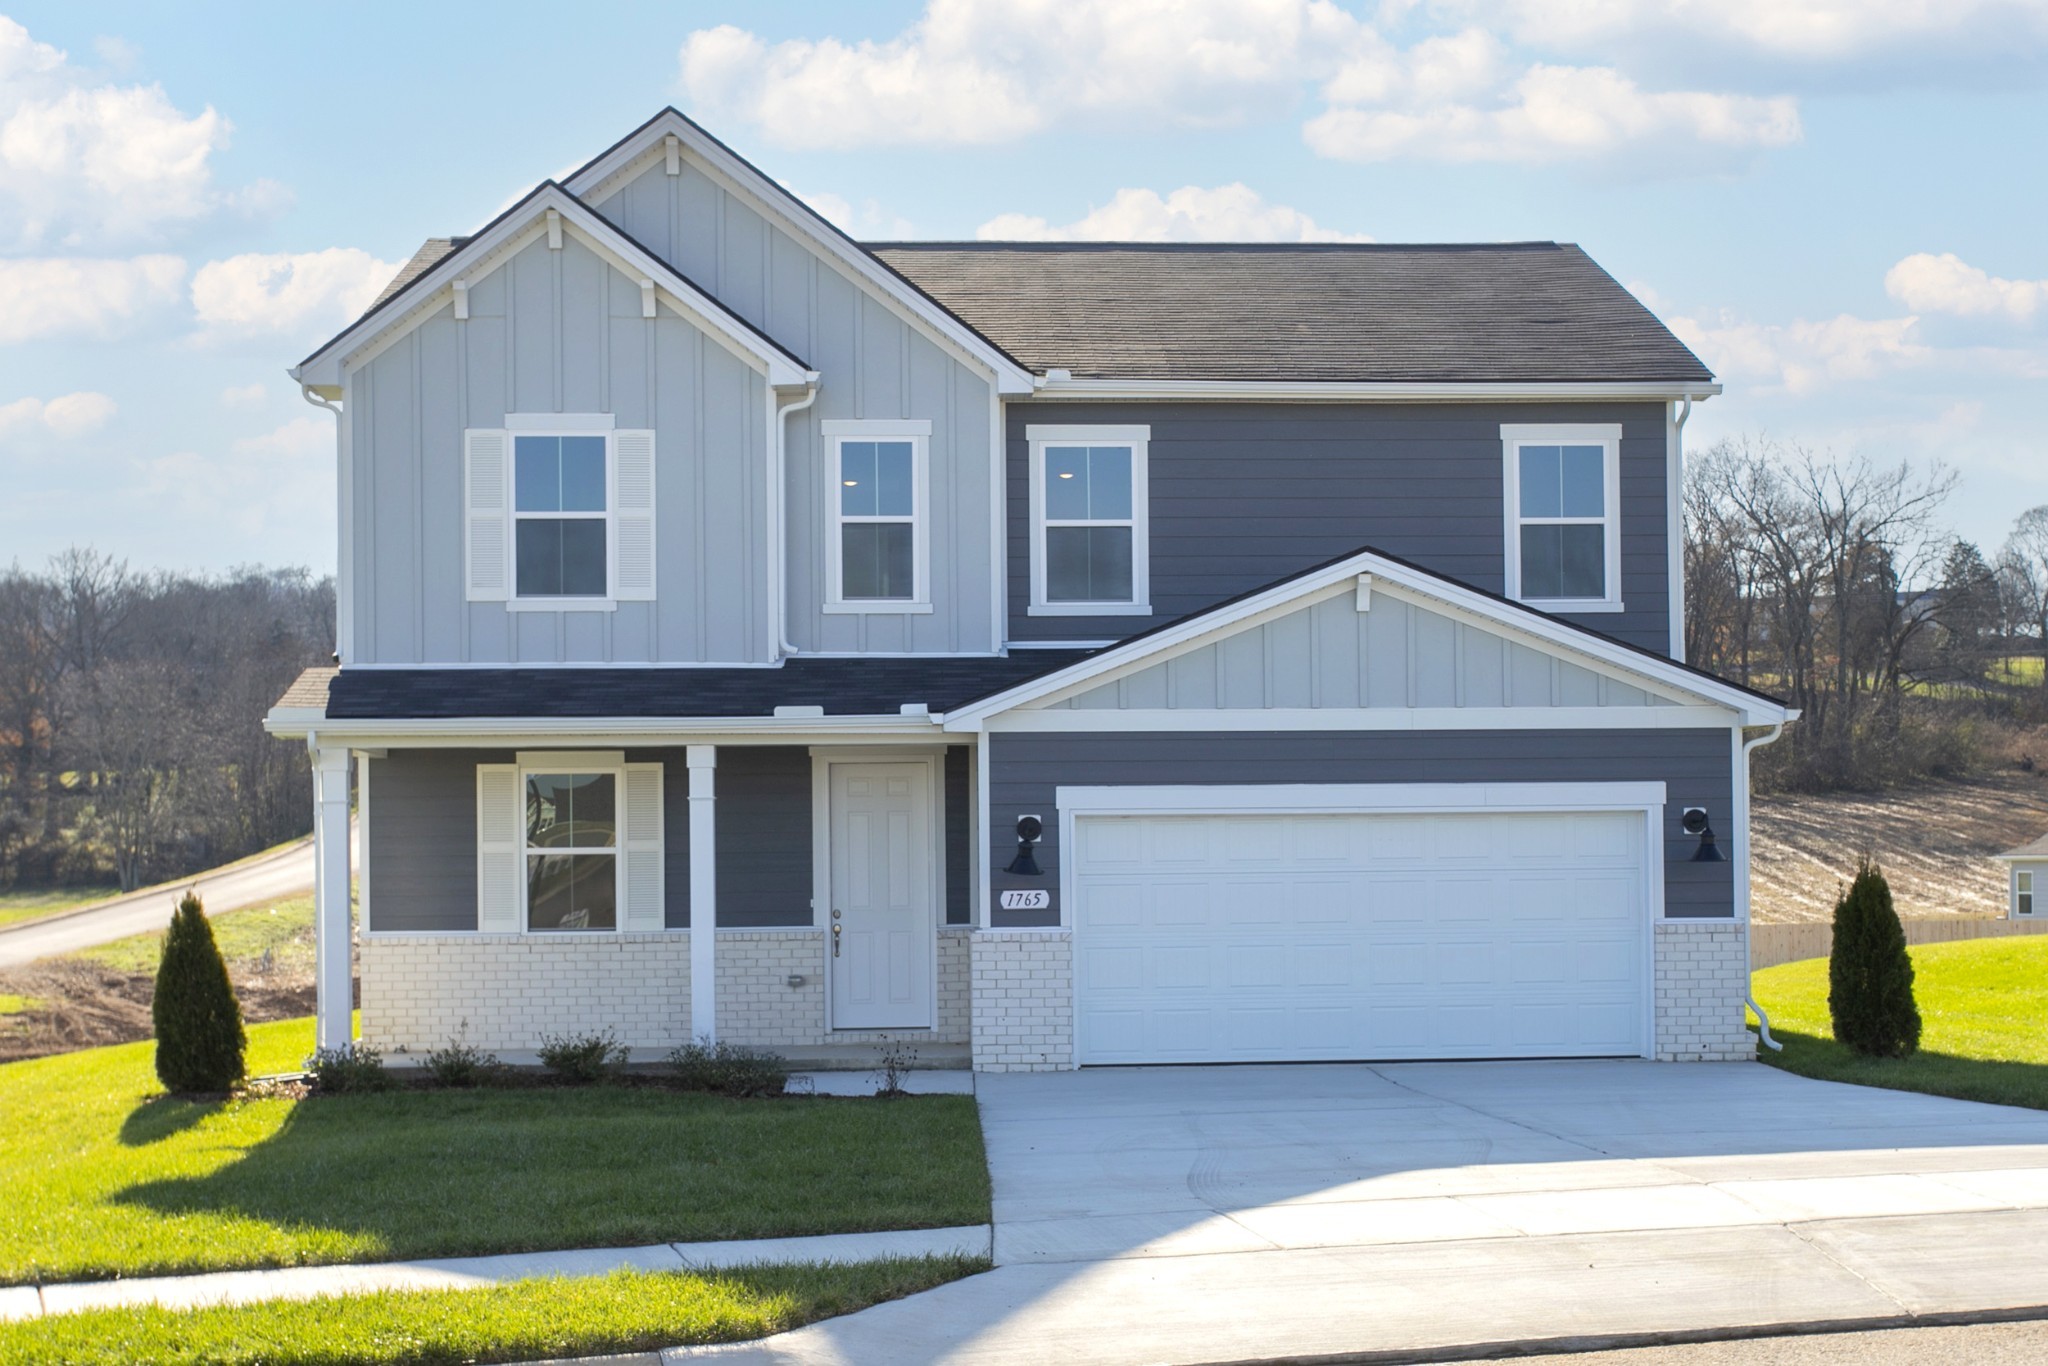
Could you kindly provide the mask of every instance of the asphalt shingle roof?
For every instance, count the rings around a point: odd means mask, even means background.
[[[613,717],[678,718],[766,717],[778,706],[823,706],[826,715],[894,715],[906,704],[923,704],[938,713],[1079,660],[1088,651],[1028,650],[1007,657],[945,657],[791,658],[778,667],[631,668],[361,669],[327,670],[325,702],[328,719],[423,719],[516,718],[561,719]],[[309,670],[285,697],[309,696],[317,670]]]
[[[1383,382],[1468,382],[1711,381],[1712,374],[1657,318],[1575,245],[1537,242],[1491,245],[1214,245],[1095,243],[904,243],[869,243],[870,250],[1035,371],[1061,367],[1086,378]]]
[[[2019,858],[2039,858],[2048,859],[2048,833],[2007,852],[1999,857],[2010,859]]]

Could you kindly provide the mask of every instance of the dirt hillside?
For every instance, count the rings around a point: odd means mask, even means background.
[[[1859,852],[1872,851],[1884,867],[1901,916],[2005,915],[2007,899],[2004,867],[1989,857],[2048,832],[2048,774],[2014,772],[1963,782],[1930,782],[1915,788],[1877,794],[1759,795],[1753,805],[1753,914],[1758,923],[1828,920],[1840,889],[1851,875]]]

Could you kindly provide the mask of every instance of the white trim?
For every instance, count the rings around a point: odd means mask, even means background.
[[[1149,595],[1149,425],[1065,425],[1031,424],[1026,427],[1027,442],[1029,593],[1027,616],[1151,616]],[[1127,519],[1088,518],[1059,521],[1058,526],[1128,526],[1131,532],[1131,596],[1130,600],[1082,602],[1050,600],[1047,589],[1047,531],[1052,524],[1045,509],[1045,451],[1049,445],[1096,445],[1129,447],[1131,462],[1131,516]]]
[[[1665,921],[1665,873],[1661,830],[1667,787],[1663,782],[1579,783],[1447,783],[1211,785],[1057,787],[1061,930],[1075,938],[1074,963],[1080,962],[1078,926],[1071,917],[1075,899],[1077,818],[1092,815],[1124,815],[1455,814],[1605,811],[1642,814],[1644,913],[1639,942],[1642,1057],[1656,1056],[1655,926]],[[1081,990],[1071,989],[1073,1060],[1078,1068],[1082,1054]]]
[[[819,609],[823,614],[856,615],[932,614],[930,548],[930,422],[894,420],[827,420],[818,424],[825,438],[822,465],[825,481],[826,543],[825,547],[826,593]],[[908,520],[912,528],[913,588],[909,599],[850,599],[843,595],[844,564],[843,529],[848,524],[901,524],[902,516],[847,517],[842,510],[842,446],[849,441],[908,443],[912,452],[912,510]]]
[[[352,440],[354,403],[345,401],[340,408],[337,437],[337,478],[338,550],[336,584],[336,633],[335,652],[338,664],[349,665],[355,663],[355,497]],[[467,473],[465,468],[463,486],[465,524],[467,519]],[[468,568],[465,542],[464,578],[466,599]]]
[[[599,768],[622,767],[625,762],[624,752],[620,750],[585,750],[538,749],[515,751],[515,762],[523,769],[531,768],[535,771],[564,771],[565,767],[581,765]]]
[[[1523,611],[1481,593],[1366,550],[1216,610],[1111,649],[1046,676],[959,708],[944,719],[948,730],[973,730],[986,718],[1039,700],[1146,660],[1154,661],[1178,647],[1241,629],[1261,614],[1298,607],[1313,595],[1330,589],[1349,590],[1358,573],[1373,573],[1376,592],[1398,591],[1428,602],[1432,610],[1455,614],[1496,633],[1551,654],[1566,653],[1626,676],[1630,683],[1678,698],[1721,705],[1739,713],[1745,724],[1773,724],[1795,718],[1797,711],[1650,654],[1641,653],[1537,613]]]
[[[1668,652],[1673,659],[1683,662],[1686,658],[1684,619],[1683,423],[1678,415],[1679,405],[1676,401],[1666,403],[1666,548],[1667,608],[1669,639]],[[1690,405],[1688,401],[1685,411],[1689,417]]]
[[[609,413],[565,413],[506,413],[502,423],[503,428],[516,434],[565,435],[608,435],[616,429],[616,415]]]
[[[1100,708],[1019,710],[988,717],[985,729],[995,733],[1233,732],[1479,731],[1720,729],[1731,725],[1731,714],[1721,707],[1687,706],[1541,707],[1520,708],[1257,708],[1189,710]]]
[[[827,717],[651,718],[647,717],[398,719],[328,720],[309,709],[278,709],[266,717],[266,729],[275,735],[297,738],[312,732],[358,746],[410,748],[465,747],[485,740],[499,746],[521,744],[544,746],[574,739],[604,741],[633,747],[670,746],[692,739],[746,735],[754,743],[813,743],[845,736],[850,744],[869,737],[887,739],[938,737],[942,717],[927,714]]]
[[[763,372],[774,387],[797,386],[816,376],[745,324],[669,266],[635,244],[610,222],[562,187],[548,182],[525,199],[522,213],[510,215],[453,251],[405,290],[410,305],[381,310],[365,316],[328,342],[294,370],[294,377],[311,387],[340,386],[345,374],[367,362],[380,348],[437,312],[454,295],[453,284],[459,278],[471,286],[507,262],[518,249],[547,233],[547,214],[556,213],[563,229],[633,281],[655,280],[660,299],[757,371]]]
[[[1719,384],[1672,381],[1512,382],[1447,382],[1168,380],[1136,377],[1079,379],[1050,376],[1041,380],[1033,397],[1041,399],[1228,401],[1232,400],[1375,401],[1438,402],[1448,400],[1569,400],[1707,398],[1723,392]]]
[[[1544,611],[1569,613],[1620,612],[1624,610],[1621,587],[1620,424],[1501,424],[1503,464],[1505,536],[1504,541],[1504,595]],[[1598,445],[1602,451],[1603,514],[1598,518],[1580,517],[1526,518],[1520,512],[1518,452],[1523,445]],[[1546,598],[1524,597],[1521,584],[1521,529],[1527,525],[1585,525],[1597,523],[1603,527],[1603,595],[1598,598]]]
[[[883,747],[816,749],[812,751],[812,803],[813,927],[827,936],[823,1028],[828,1035],[837,1032],[873,1032],[877,1029],[936,1029],[938,1022],[938,933],[945,929],[944,748]],[[931,933],[925,936],[928,956],[927,1021],[920,1025],[854,1026],[840,1031],[833,1023],[833,994],[836,988],[835,956],[830,952],[832,893],[831,834],[831,769],[833,765],[901,764],[923,768],[928,816],[930,879],[928,907]]]
[[[2041,918],[2040,899],[2042,890],[2035,875],[2043,866],[2039,860],[2013,860],[2009,866],[2009,918],[2017,920],[2033,920]],[[2027,909],[2021,910],[2021,898],[2024,894],[2027,900]],[[2024,888],[2019,884],[2023,876],[2028,882]]]
[[[990,342],[913,287],[775,183],[672,108],[667,110],[568,178],[566,192],[597,203],[617,184],[667,156],[667,139],[674,136],[714,181],[752,201],[751,207],[814,248],[843,273],[862,283],[895,313],[967,356],[994,376],[999,393],[1031,395],[1035,377]]]

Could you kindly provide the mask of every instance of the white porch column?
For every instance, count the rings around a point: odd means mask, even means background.
[[[709,1043],[716,1037],[716,942],[715,792],[716,747],[712,745],[691,745],[687,747],[689,827],[691,1038]]]
[[[349,751],[344,747],[314,745],[311,752],[315,791],[314,836],[316,952],[316,1045],[322,1049],[345,1047],[353,1040],[349,771]]]

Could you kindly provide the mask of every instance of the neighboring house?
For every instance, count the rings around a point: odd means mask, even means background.
[[[2037,916],[2036,889],[2048,890],[2048,834],[1996,857],[2007,865],[2009,882],[2009,919],[2033,919]]]
[[[316,765],[322,1043],[349,1039],[349,757],[362,809],[361,1036],[389,1052],[420,1053],[456,1036],[516,1056],[547,1035],[610,1028],[645,1057],[702,1036],[818,1057],[893,1038],[991,1070],[1141,1062],[1569,1056],[1746,1058],[1748,754],[1792,713],[1680,662],[1679,438],[1691,403],[1720,392],[1706,368],[1577,247],[856,243],[686,118],[667,110],[561,182],[547,181],[471,236],[430,241],[369,312],[292,372],[339,413],[339,666],[300,679],[268,724],[310,745]]]

